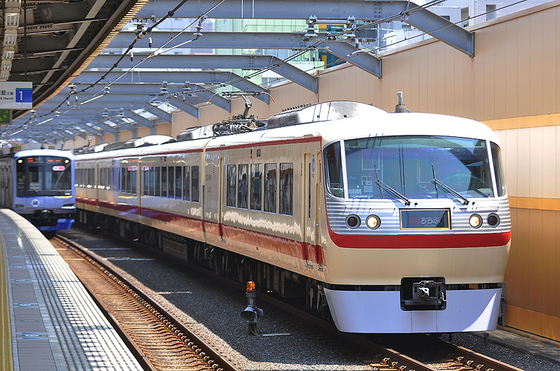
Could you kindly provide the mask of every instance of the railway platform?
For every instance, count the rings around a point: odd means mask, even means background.
[[[34,227],[22,217],[8,209],[0,209],[0,331],[0,369],[17,371],[38,370],[45,371],[58,370],[138,370],[142,369],[123,341],[89,295],[83,286],[49,241]]]

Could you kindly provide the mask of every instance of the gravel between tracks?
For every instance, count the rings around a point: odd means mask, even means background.
[[[246,321],[240,317],[240,312],[247,306],[243,291],[231,292],[206,283],[186,268],[179,269],[170,267],[168,263],[157,257],[148,260],[130,249],[124,249],[117,243],[109,241],[95,232],[88,232],[73,229],[62,234],[87,247],[119,268],[149,294],[156,294],[157,300],[220,352],[227,355],[236,366],[246,371],[269,370],[294,371],[299,370],[372,370],[364,360],[345,355],[327,338],[322,339],[310,336],[306,331],[293,323],[289,323],[266,313],[259,321],[258,328],[260,333],[268,336],[252,336],[248,334]],[[482,339],[469,334],[454,334],[455,343],[513,365],[527,371],[560,371],[560,365],[523,354],[492,344],[485,346]]]

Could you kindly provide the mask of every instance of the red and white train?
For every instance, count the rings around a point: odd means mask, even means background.
[[[330,102],[285,111],[263,122],[238,117],[240,125],[216,124],[209,136],[189,134],[194,139],[150,146],[76,155],[77,203],[81,223],[97,224],[146,243],[182,260],[206,260],[217,272],[241,281],[254,280],[260,289],[304,299],[307,308],[329,314],[340,331],[358,333],[424,333],[478,331],[495,328],[499,316],[502,288],[511,237],[509,205],[501,171],[499,142],[496,134],[483,123],[451,116],[411,113],[388,113],[369,105],[352,102]]]

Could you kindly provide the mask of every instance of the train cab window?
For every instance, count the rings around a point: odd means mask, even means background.
[[[181,199],[182,197],[182,167],[180,166],[176,166],[175,169],[175,199]]]
[[[29,166],[28,170],[29,182],[29,190],[36,191],[38,191],[42,189],[43,185],[43,173],[42,166],[32,165],[34,166]]]
[[[190,201],[190,190],[191,186],[190,177],[190,166],[184,166],[184,173],[183,192],[183,200],[188,201]]]
[[[155,167],[155,195],[156,197],[160,197],[161,195],[161,178],[160,176],[161,172],[161,168],[159,167]]]
[[[227,165],[226,194],[226,205],[230,207],[236,207],[236,188],[237,180],[236,171],[237,165]]]
[[[279,213],[285,215],[293,215],[293,164],[289,163],[280,163],[279,196]]]
[[[252,210],[261,210],[262,208],[262,164],[251,164],[251,200],[250,204]]]
[[[200,202],[199,181],[199,167],[197,166],[192,166],[192,186],[191,190],[192,202]]]
[[[335,142],[325,148],[323,152],[326,180],[327,191],[337,197],[344,197],[343,178],[342,166],[341,159],[340,142]]]
[[[503,196],[506,194],[506,190],[505,185],[503,181],[503,175],[500,156],[500,149],[498,145],[494,143],[491,143],[491,148],[495,175],[497,190],[497,196]]]
[[[155,191],[154,178],[155,177],[154,172],[155,174],[154,168],[155,167],[151,166],[149,168],[149,178],[147,187],[149,188],[148,194],[151,196],[153,196],[155,195]]]
[[[238,186],[237,207],[247,209],[248,207],[248,202],[247,198],[248,192],[248,165],[244,164],[240,164],[242,165],[238,165]]]
[[[169,168],[168,166],[168,197],[171,198],[175,198],[175,170],[174,166],[170,166]]]
[[[277,178],[277,164],[265,164],[264,170],[265,174],[264,191],[264,211],[267,212],[276,213],[276,200]]]

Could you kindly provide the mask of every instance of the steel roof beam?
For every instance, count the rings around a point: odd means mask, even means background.
[[[155,58],[151,58],[146,60],[137,67],[142,68],[173,68],[194,68],[217,69],[221,68],[251,70],[269,69],[281,75],[314,92],[317,92],[317,77],[310,75],[304,71],[274,56],[262,55],[189,55],[164,54]],[[88,68],[111,68],[121,56],[110,54],[104,54],[96,57],[88,66]],[[123,68],[132,67],[140,61],[148,56],[148,54],[134,53],[135,63],[129,63],[130,59],[125,59],[126,63],[122,63],[118,66]]]
[[[269,104],[269,94],[267,90],[238,75],[231,72],[217,71],[163,71],[159,72],[149,71],[136,72],[125,75],[126,80],[132,79],[139,82],[150,83],[161,83],[164,81],[179,83],[187,81],[197,84],[222,84],[231,85],[242,91],[253,94],[259,99]],[[83,71],[75,80],[84,83],[93,83],[98,80],[102,72]],[[112,72],[104,79],[107,81],[114,81],[123,75],[119,72]]]
[[[144,94],[152,97],[160,92],[161,88],[161,83],[132,83],[118,82],[111,85],[109,96],[121,94],[128,96],[139,95]],[[200,85],[189,84],[191,89],[187,94],[196,95],[207,102],[215,105],[229,112],[231,111],[231,101]],[[168,83],[167,87],[170,95],[180,95],[184,94],[185,82],[180,83]],[[98,87],[79,94],[80,97],[83,96],[85,97],[78,100],[82,102],[92,97],[95,93],[104,90]],[[58,99],[59,102],[65,100],[69,95],[70,90],[66,86],[58,95],[51,99]],[[90,85],[90,83],[73,82],[76,91],[80,91],[82,85],[85,87]],[[100,84],[101,87],[106,85]],[[68,98],[72,101],[72,97]]]
[[[402,20],[461,51],[472,57],[474,53],[474,34],[457,25],[450,22],[426,9],[408,1],[385,1],[351,0],[341,1],[337,0],[313,1],[286,0],[282,1],[268,0],[261,0],[254,2],[239,0],[227,0],[209,13],[209,17],[231,19],[251,18],[270,19],[309,19],[312,15],[319,20],[346,20],[349,16],[368,22],[382,20]],[[175,12],[174,17],[181,18],[196,18],[216,5],[214,0],[197,0],[197,6],[183,6]],[[137,15],[137,17],[162,17],[166,15],[165,10],[172,8],[171,3],[169,7],[164,6],[165,1],[148,2]],[[205,38],[210,33],[202,31]]]
[[[131,115],[130,118],[142,125],[151,129],[153,129],[156,124],[157,126],[157,122],[152,121],[138,114],[133,111],[129,111],[130,115]]]
[[[184,112],[196,118],[200,118],[199,110],[198,108],[176,97],[171,95],[166,98],[166,102]]]
[[[167,122],[172,123],[172,115],[161,109],[155,106],[149,104],[145,106],[144,105],[144,110],[158,117]]]
[[[311,40],[306,40],[303,32],[286,33],[244,32],[237,33],[229,32],[209,32],[196,40],[188,44],[188,48],[221,49],[244,49],[249,47],[255,49],[290,49],[294,50],[321,49],[329,50],[340,58],[344,58],[362,53],[358,59],[353,57],[345,60],[353,64],[381,78],[381,60],[371,54],[362,51],[348,42],[339,40],[328,40],[324,37],[320,36]],[[162,31],[149,33],[153,49],[168,42],[177,33]],[[109,45],[111,47],[126,48],[135,36],[133,32],[123,31],[117,35]],[[176,38],[171,46],[180,44],[193,39],[191,34],[182,34]],[[139,48],[149,48],[148,37],[144,37],[134,45]],[[155,57],[156,63],[158,57]]]

